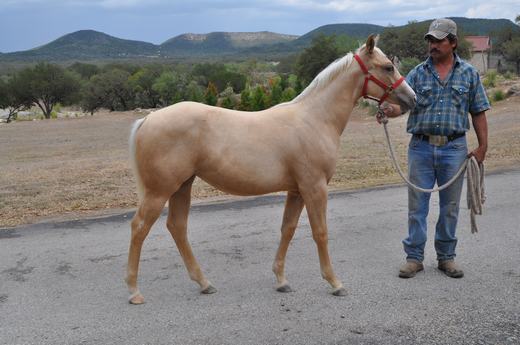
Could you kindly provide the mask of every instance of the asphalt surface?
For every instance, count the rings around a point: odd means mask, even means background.
[[[289,250],[285,271],[294,292],[285,294],[274,291],[275,281],[271,267],[278,242],[284,197],[271,196],[234,201],[194,205],[190,216],[189,232],[194,251],[205,273],[219,291],[214,295],[201,295],[196,284],[190,281],[173,241],[165,228],[165,216],[160,218],[144,245],[138,282],[147,302],[139,306],[128,305],[124,278],[130,232],[129,225],[131,214],[100,219],[58,223],[46,223],[0,231],[0,344],[520,344],[520,170],[486,176],[487,196],[485,215],[478,217],[479,234],[470,234],[469,212],[463,207],[459,220],[458,263],[464,268],[465,277],[461,279],[448,278],[437,270],[433,245],[433,230],[437,213],[437,197],[433,196],[424,271],[411,280],[397,278],[398,267],[404,262],[401,241],[406,231],[407,206],[406,188],[399,186],[355,192],[332,193],[329,198],[328,212],[331,256],[337,274],[343,281],[349,293],[345,298],[332,296],[328,285],[320,276],[317,254],[305,211]]]

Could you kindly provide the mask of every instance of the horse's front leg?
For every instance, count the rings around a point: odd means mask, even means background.
[[[285,259],[289,244],[295,232],[304,204],[301,195],[297,192],[288,192],[285,207],[281,229],[281,237],[280,242],[273,265],[273,271],[276,277],[278,283],[277,287],[277,291],[282,292],[290,292],[292,291],[286,279],[284,271],[285,263]]]
[[[312,231],[313,238],[317,246],[319,257],[322,277],[329,282],[333,289],[333,295],[338,296],[342,296],[346,295],[346,291],[341,282],[336,276],[333,270],[328,251],[328,233],[326,219],[327,199],[328,195],[327,190],[327,184],[324,182],[301,191],[307,211]]]

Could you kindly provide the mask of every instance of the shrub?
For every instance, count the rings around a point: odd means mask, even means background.
[[[495,87],[496,86],[497,78],[497,74],[496,70],[491,70],[490,68],[486,74],[482,82],[484,86],[484,87],[489,88]]]
[[[416,66],[421,62],[419,59],[411,57],[406,57],[408,58],[403,58],[400,62],[400,64],[399,69],[401,74],[405,76]]]
[[[493,94],[493,100],[496,102],[503,100],[506,98],[504,92],[501,90],[496,90]]]
[[[514,78],[515,77],[514,73],[510,72],[512,71],[508,71],[503,75],[506,80],[510,80]]]

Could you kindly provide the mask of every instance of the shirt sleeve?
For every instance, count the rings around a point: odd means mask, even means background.
[[[409,86],[415,91],[415,84],[416,68],[415,68],[411,70],[406,77],[406,81]]]
[[[476,72],[474,76],[475,86],[471,89],[470,100],[469,112],[474,115],[487,110],[490,109],[490,104],[484,88],[480,79],[478,72]]]

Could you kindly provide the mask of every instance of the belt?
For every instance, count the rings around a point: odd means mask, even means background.
[[[444,145],[448,142],[452,141],[458,138],[465,136],[465,132],[461,133],[458,133],[446,136],[434,135],[418,134],[414,134],[413,136],[418,139],[422,140],[427,141],[431,144],[436,146],[440,146]]]

